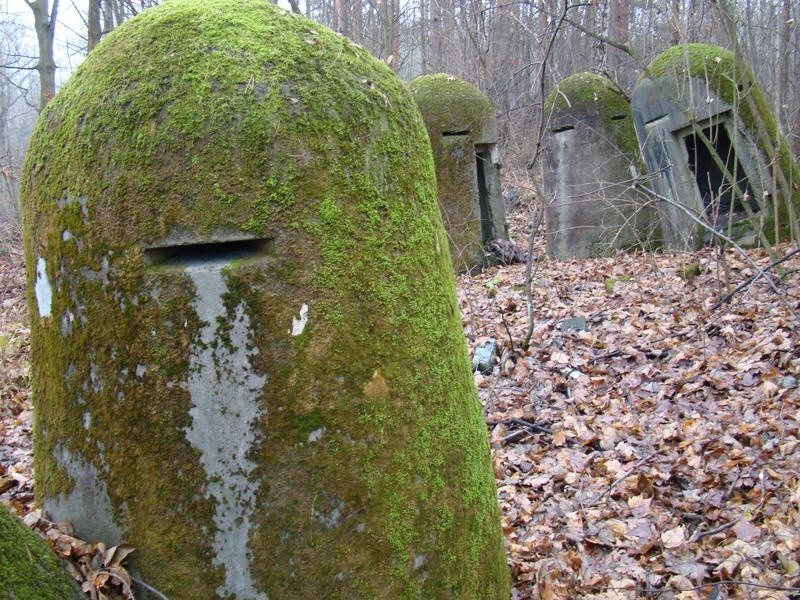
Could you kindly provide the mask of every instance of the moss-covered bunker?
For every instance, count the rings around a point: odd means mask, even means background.
[[[436,202],[433,164],[425,128],[410,94],[390,70],[339,35],[261,0],[176,0],[146,11],[106,37],[42,113],[30,145],[23,182],[25,246],[31,313],[37,497],[55,518],[73,520],[81,536],[134,544],[135,568],[143,580],[171,598],[508,598],[508,577],[486,434],[461,330],[447,242]]]
[[[52,550],[47,547],[46,543],[24,525],[2,505],[0,505],[0,600],[81,600],[87,598],[67,573],[65,566]]]
[[[792,222],[800,210],[800,170],[787,142],[780,134],[777,124],[750,68],[724,48],[695,43],[671,47],[653,60],[637,85],[632,98],[635,125],[647,167],[653,178],[653,187],[662,195],[685,204],[697,212],[705,211],[715,226],[737,237],[749,228],[762,228],[769,239],[788,238],[792,233]],[[669,245],[676,248],[697,246],[705,234],[678,208],[665,206],[665,236]],[[746,194],[756,218],[753,222],[725,176],[720,164],[724,166],[736,180],[742,194]],[[698,132],[707,137],[721,161],[717,165]],[[736,224],[737,201],[743,220]]]
[[[653,220],[649,200],[631,186],[632,176],[641,170],[639,151],[628,99],[609,79],[587,72],[570,75],[560,82],[545,100],[547,130],[543,140],[542,172],[544,189],[547,199],[545,214],[547,251],[552,258],[564,258],[606,255],[620,249],[639,248],[653,241]]]
[[[493,109],[488,98],[476,88],[462,79],[446,74],[423,75],[410,82],[409,87],[426,123],[434,158],[438,188],[438,198],[446,232],[449,239],[454,268],[459,272],[480,268],[488,263],[485,247],[492,239],[509,239],[499,178],[498,131]]]

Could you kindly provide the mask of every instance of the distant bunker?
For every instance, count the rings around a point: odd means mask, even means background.
[[[436,200],[433,162],[423,122],[409,92],[390,70],[340,35],[261,0],[176,0],[146,11],[107,36],[42,113],[30,145],[23,182],[25,245],[31,319],[37,498],[54,521],[71,520],[83,539],[131,543],[136,576],[170,598],[508,598],[508,575],[487,438],[464,343],[447,243]]]
[[[666,247],[677,250],[696,248],[711,237],[708,230],[697,223],[686,211],[704,218],[709,225],[742,243],[754,243],[762,233],[772,240],[789,237],[800,203],[800,172],[786,142],[780,135],[775,121],[750,69],[735,58],[733,53],[722,48],[701,44],[674,46],[658,56],[648,67],[649,77],[641,78],[631,98],[636,130],[653,189],[665,199],[659,204]]]
[[[648,198],[634,188],[633,181],[640,168],[639,152],[628,100],[607,78],[586,72],[575,74],[561,81],[545,100],[547,127],[543,143],[543,185],[546,196],[545,213],[547,251],[549,256],[559,259],[608,255],[620,249],[641,247],[651,236],[652,218]]]
[[[508,232],[499,176],[500,161],[497,146],[498,138],[497,125],[493,109],[487,97],[466,81],[446,74],[422,75],[408,84],[426,124],[435,161],[439,203],[445,228],[449,239],[454,268],[459,272],[479,270],[489,263],[485,249],[488,243],[495,239],[508,239]]]

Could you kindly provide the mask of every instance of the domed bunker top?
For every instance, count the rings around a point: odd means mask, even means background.
[[[754,225],[750,215],[760,212],[766,215],[764,232],[770,239],[789,235],[791,217],[795,219],[800,205],[800,171],[787,143],[780,134],[775,120],[751,70],[726,49],[702,44],[688,44],[670,48],[653,60],[634,91],[632,102],[635,126],[647,167],[653,178],[652,185],[659,194],[685,205],[699,214],[704,213],[718,227],[737,238]],[[666,217],[664,230],[666,243],[674,248],[696,247],[708,235],[678,207],[666,204],[660,210]],[[742,200],[745,195],[749,198],[745,205]]]
[[[427,126],[436,167],[439,202],[445,227],[449,238],[454,267],[460,272],[482,267],[488,262],[483,247],[493,239],[509,239],[500,184],[497,126],[492,107],[487,97],[467,82],[447,74],[424,75],[410,82],[409,87]]]
[[[561,81],[546,99],[547,132],[544,138],[542,167],[543,183],[548,202],[546,206],[547,249],[550,256],[557,258],[582,257],[608,254],[622,248],[636,248],[650,240],[653,222],[647,199],[631,187],[630,180],[640,170],[639,151],[628,100],[609,79],[587,72],[575,74]]]
[[[171,598],[359,597],[508,598],[508,577],[485,427],[472,382],[461,326],[447,244],[435,198],[433,163],[423,123],[409,93],[390,70],[339,35],[260,0],[177,0],[146,11],[107,36],[43,112],[31,142],[23,182],[25,246],[32,322],[32,383],[35,400],[35,460],[37,497],[56,520],[72,519],[83,538],[131,542],[139,577]]]

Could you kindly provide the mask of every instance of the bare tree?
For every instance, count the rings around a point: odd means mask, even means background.
[[[39,56],[36,68],[39,74],[40,86],[40,97],[39,108],[43,108],[56,93],[56,65],[54,55],[54,38],[59,4],[59,0],[53,0],[52,8],[48,0],[24,0],[34,15],[34,26],[37,36]]]

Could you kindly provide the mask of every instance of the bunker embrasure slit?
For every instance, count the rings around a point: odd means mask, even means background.
[[[463,130],[449,131],[443,131],[441,135],[444,137],[465,136],[470,134],[472,132],[468,129]]]
[[[655,125],[655,124],[668,116],[667,114],[663,114],[646,121],[644,125]]]
[[[203,242],[197,243],[150,247],[145,249],[144,254],[146,261],[153,266],[165,265],[186,266],[207,263],[229,262],[233,260],[255,260],[272,253],[273,245],[273,240],[269,238],[249,238],[232,240]]]
[[[559,133],[567,131],[574,130],[574,126],[572,125],[564,125],[566,126],[557,127],[552,129],[552,133]]]
[[[626,119],[625,118],[628,116],[624,114],[618,114],[610,117],[610,120],[614,121]]]

